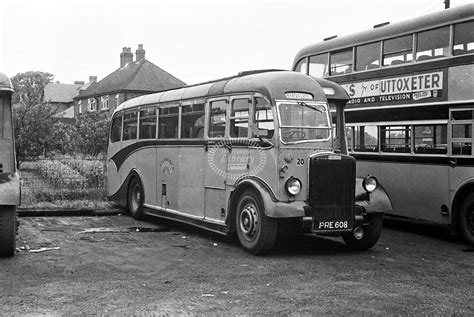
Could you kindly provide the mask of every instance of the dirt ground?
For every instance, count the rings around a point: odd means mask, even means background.
[[[83,315],[107,314],[120,315],[141,314],[172,315],[379,315],[474,315],[474,276],[473,249],[436,228],[394,223],[385,226],[381,239],[373,249],[362,252],[350,250],[340,239],[304,236],[287,243],[280,243],[270,255],[254,256],[243,251],[235,240],[176,223],[153,218],[139,223],[126,215],[97,217],[22,217],[17,246],[21,249],[14,258],[0,259],[0,306],[2,315]],[[40,252],[42,247],[54,248]]]

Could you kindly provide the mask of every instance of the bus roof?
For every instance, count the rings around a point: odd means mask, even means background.
[[[10,80],[5,74],[1,73],[0,74],[0,91],[9,91],[13,92],[13,86]]]
[[[357,33],[312,44],[305,47],[298,52],[294,60],[294,66],[302,58],[308,56],[351,47],[355,45],[365,44],[384,39],[420,31],[438,26],[464,21],[468,19],[473,19],[474,15],[474,3],[465,5],[433,13],[408,20],[375,28]]]
[[[270,71],[248,72],[240,73],[239,75],[201,84],[194,85],[138,97],[124,102],[115,111],[115,112],[131,108],[142,105],[162,103],[171,103],[189,99],[203,98],[207,98],[229,93],[239,93],[258,92],[266,96],[270,96],[274,99],[288,99],[284,94],[288,92],[310,92],[313,96],[312,100],[325,102],[329,99],[349,100],[349,98],[343,89],[336,84],[326,80],[318,79],[297,72],[272,70]]]

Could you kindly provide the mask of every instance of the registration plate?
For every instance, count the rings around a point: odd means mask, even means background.
[[[315,221],[314,225],[314,229],[317,230],[339,230],[350,229],[350,225],[348,220],[325,220],[323,221]]]

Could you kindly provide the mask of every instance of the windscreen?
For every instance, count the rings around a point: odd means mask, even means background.
[[[330,136],[330,125],[327,106],[323,104],[317,104],[301,102],[296,103],[285,103],[278,104],[280,119],[280,133],[282,141],[286,143],[298,142],[300,141],[327,140]]]

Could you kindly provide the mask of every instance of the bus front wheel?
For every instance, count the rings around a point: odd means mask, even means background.
[[[0,206],[0,257],[10,257],[14,255],[16,250],[16,239],[17,223],[16,208],[13,206]]]
[[[142,218],[143,214],[143,208],[144,196],[143,187],[141,183],[137,178],[133,177],[130,182],[128,187],[127,200],[128,209],[132,217],[137,220]]]
[[[263,204],[258,193],[254,190],[246,190],[240,197],[237,207],[236,218],[236,229],[240,244],[242,245],[243,249],[252,254],[262,254],[269,251],[272,248],[276,238],[277,232],[277,220],[266,216],[264,212]]]
[[[463,237],[468,244],[474,247],[474,193],[467,196],[462,205],[460,210],[459,217],[459,228]]]
[[[360,239],[356,238],[354,232],[351,232],[342,236],[345,243],[349,246],[356,249],[363,250],[368,249],[374,246],[378,241],[382,231],[383,223],[383,214],[377,214],[368,214],[368,225],[362,225],[363,235]]]

